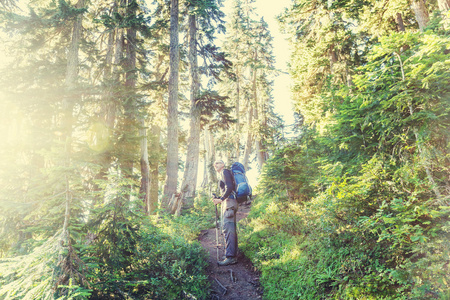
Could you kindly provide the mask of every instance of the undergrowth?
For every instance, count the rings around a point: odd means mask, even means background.
[[[401,252],[389,242],[380,240],[378,235],[370,232],[363,227],[344,226],[320,211],[324,200],[319,197],[309,204],[295,204],[277,201],[269,197],[259,196],[255,202],[246,225],[242,229],[240,247],[262,273],[261,280],[264,290],[264,299],[436,299],[448,299],[448,260],[449,248],[442,247],[443,239],[449,236],[441,230],[439,237],[426,243],[417,242],[407,252]],[[417,254],[422,248],[428,248],[426,253]]]
[[[71,264],[72,272],[80,275],[76,278],[67,280],[67,284],[57,284],[62,281],[54,277],[61,265],[59,257],[69,255],[57,246],[60,242],[58,236],[53,237],[26,255],[0,261],[0,299],[207,299],[209,292],[209,284],[205,270],[207,263],[207,254],[196,239],[201,229],[208,229],[213,223],[213,209],[206,197],[200,196],[195,199],[194,208],[187,211],[179,218],[160,213],[149,218],[141,213],[137,202],[133,201],[126,203],[118,201],[99,206],[93,212],[93,216],[83,230],[82,228],[72,228],[72,242],[76,237],[84,239],[83,243],[79,241],[71,250],[70,260],[77,260],[77,265]]]

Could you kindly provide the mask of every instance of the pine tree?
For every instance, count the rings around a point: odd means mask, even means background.
[[[258,21],[254,10],[253,1],[235,1],[229,25],[230,30],[227,35],[224,47],[233,63],[232,68],[233,76],[229,78],[224,78],[222,88],[229,91],[230,98],[234,100],[235,114],[237,121],[234,132],[230,135],[235,137],[233,150],[231,156],[234,160],[240,157],[240,136],[245,135],[244,141],[243,162],[245,167],[249,168],[250,155],[255,149],[260,169],[268,157],[268,153],[265,148],[265,141],[269,141],[271,134],[264,133],[268,120],[275,117],[269,108],[273,99],[271,95],[271,77],[275,76],[274,59],[272,52],[271,37],[267,27],[267,23],[262,19]],[[242,126],[243,120],[247,122],[246,126]]]
[[[179,18],[178,0],[171,0],[170,21],[170,64],[169,87],[168,118],[167,116],[168,144],[167,148],[166,183],[164,189],[164,195],[167,202],[177,190],[178,168],[178,91],[179,69],[179,59],[178,30],[179,26],[178,22]]]
[[[197,184],[198,167],[200,148],[201,118],[202,108],[200,98],[200,81],[201,81],[198,63],[198,54],[201,53],[206,61],[205,55],[217,57],[213,61],[217,60],[220,55],[209,43],[212,43],[214,39],[215,27],[211,25],[215,23],[221,24],[223,15],[219,8],[221,2],[203,1],[198,1],[188,4],[189,16],[189,59],[190,81],[190,122],[189,127],[190,129],[187,148],[186,161],[183,180],[181,188],[182,193],[182,199],[185,205],[192,205],[192,199],[194,198]],[[197,32],[197,24],[199,24],[200,35]],[[204,73],[208,70],[204,69]]]

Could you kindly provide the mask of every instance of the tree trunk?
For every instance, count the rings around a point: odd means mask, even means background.
[[[225,147],[224,152],[224,153],[221,157],[227,166],[231,164],[230,156],[231,158],[230,152],[232,152],[232,149],[228,148],[230,147]],[[230,134],[228,130],[225,133],[225,142],[228,144],[231,139],[230,138]]]
[[[116,30],[114,29],[108,33],[108,41],[106,47],[105,66],[103,74],[103,78],[104,92],[102,96],[100,119],[102,123],[108,130],[108,139],[110,138],[114,127],[115,117],[115,106],[112,89],[113,88],[112,79],[113,73],[112,69],[115,45]],[[98,164],[102,167],[95,177],[95,182],[106,180],[108,170],[111,160],[110,150],[106,148],[110,147],[109,143],[104,145],[105,149],[99,154]],[[101,188],[97,183],[94,183],[94,190],[96,195],[92,203],[92,207],[95,207],[97,203],[102,202],[104,197],[101,192],[100,194]],[[113,14],[117,12],[117,6],[115,2],[112,11]]]
[[[239,67],[237,67],[236,70],[236,101],[235,108],[236,126],[235,147],[235,152],[234,157],[235,155],[235,161],[239,161],[240,155],[240,80]]]
[[[209,170],[210,182],[211,184],[215,184],[217,181],[217,173],[214,168],[214,162],[216,159],[215,146],[215,142],[214,135],[210,133],[209,135],[210,153],[210,157],[208,166]]]
[[[450,6],[450,0],[438,0],[438,3],[439,9],[443,18],[443,23],[444,29],[448,29],[450,25],[450,21],[448,16],[447,15],[448,10],[449,12]]]
[[[195,195],[197,180],[199,156],[200,132],[200,108],[197,102],[200,88],[199,79],[197,57],[197,40],[196,15],[189,15],[189,60],[191,85],[190,98],[191,103],[190,114],[190,131],[188,140],[186,160],[183,182],[181,190],[183,194],[182,199],[184,206],[188,206],[193,205],[193,200]]]
[[[148,157],[147,129],[144,118],[140,118],[140,126],[139,131],[140,143],[141,155],[140,159],[141,177],[140,192],[139,194],[143,204],[144,211],[148,214],[150,213],[150,169]]]
[[[77,85],[77,80],[79,64],[79,47],[81,38],[82,22],[82,16],[80,13],[76,18],[73,26],[71,42],[68,54],[66,74],[65,82],[67,94],[65,96],[63,100],[63,130],[66,141],[65,139],[66,169],[71,165],[71,151],[72,145],[71,141],[72,137],[73,115],[73,110],[75,103],[74,91]],[[69,235],[68,228],[70,220],[71,201],[72,199],[69,178],[66,174],[65,182],[66,184],[66,193],[65,214],[62,234],[61,241],[64,246],[67,246],[69,242]],[[80,9],[84,4],[83,0],[78,0],[76,7]]]
[[[351,73],[350,72],[350,68],[348,64],[349,63],[347,63],[345,71],[346,75],[346,77],[347,87],[351,88],[355,86],[354,85]]]
[[[209,185],[211,181],[210,182],[209,170],[209,166],[211,159],[210,160],[211,154],[209,139],[209,133],[207,128],[205,127],[203,131],[203,139],[205,152],[204,159],[204,171],[203,178],[202,187],[205,187]]]
[[[397,28],[399,32],[405,32],[405,29],[403,19],[401,13],[397,13],[396,16],[396,18]]]
[[[337,57],[336,52],[334,48],[334,44],[333,43],[330,47],[329,51],[330,69],[330,74],[334,74],[334,66],[337,61]]]
[[[450,0],[438,0],[438,3],[439,9],[443,14],[447,13],[450,8]]]
[[[247,172],[249,169],[249,161],[250,155],[252,148],[252,133],[251,129],[253,120],[253,107],[250,103],[250,107],[248,113],[248,129],[247,138],[244,155],[243,162],[244,167]]]
[[[71,40],[68,53],[66,74],[65,81],[66,93],[64,96],[62,104],[63,108],[62,124],[63,138],[65,138],[65,155],[64,168],[67,169],[71,168],[72,143],[73,119],[73,110],[78,97],[76,92],[79,63],[79,47],[81,38],[82,24],[82,15],[78,14],[73,24]],[[67,267],[72,270],[73,266],[73,257],[68,254],[70,247],[70,240],[69,225],[71,216],[72,194],[69,174],[64,175],[65,193],[65,206],[64,221],[62,231],[58,245],[59,251],[57,267],[54,268],[53,280],[55,295],[60,296],[60,284],[67,284],[73,277]],[[77,0],[76,8],[81,9],[84,5],[83,0]],[[61,291],[61,296],[65,292]],[[60,267],[64,264],[64,268]]]
[[[252,90],[254,107],[253,111],[255,120],[263,129],[265,126],[265,122],[264,117],[260,117],[260,111],[260,107],[263,108],[262,100],[260,101],[258,100],[257,85],[257,70],[253,70],[252,86]],[[259,170],[261,170],[265,161],[265,155],[261,140],[261,133],[259,129],[255,137],[255,147],[256,155],[258,162],[258,166]],[[255,61],[259,58],[256,52],[255,57]],[[263,112],[262,108],[261,112]]]
[[[418,23],[420,31],[422,31],[423,32],[429,20],[429,15],[427,9],[425,5],[424,0],[413,0],[412,4],[412,8],[415,14],[416,19]]]
[[[137,73],[136,68],[136,29],[132,27],[126,29],[126,45],[125,78],[125,87],[127,95],[124,97],[123,102],[125,122],[123,130],[124,130],[123,134],[129,137],[136,137],[136,123],[134,110],[136,102],[136,92],[135,90]],[[131,182],[133,181],[133,153],[125,153],[121,166],[125,177]],[[127,17],[136,17],[136,4],[135,0],[129,0],[127,8]],[[125,197],[130,201],[133,188],[133,184],[128,184],[128,193]],[[124,150],[127,152],[131,152],[128,147]],[[148,174],[144,175],[148,177]]]
[[[170,17],[170,64],[169,87],[168,112],[167,125],[167,130],[168,142],[167,149],[166,182],[164,190],[164,195],[166,202],[171,198],[172,194],[176,193],[177,189],[178,171],[178,90],[179,68],[179,56],[178,33],[178,0],[171,0]]]
[[[156,209],[158,204],[159,180],[159,155],[157,155],[149,162],[149,166],[151,171],[150,176],[150,182],[149,205],[149,209],[148,211],[151,215]],[[159,126],[153,125],[151,130],[153,138],[152,139],[151,148],[153,152],[158,154],[161,151],[160,146],[160,140],[161,130]]]

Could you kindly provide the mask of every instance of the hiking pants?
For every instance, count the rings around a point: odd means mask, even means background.
[[[236,199],[227,198],[222,205],[221,209],[222,215],[222,231],[224,235],[225,239],[225,257],[236,257],[237,255],[238,244],[236,228],[236,214],[238,209],[238,205]]]

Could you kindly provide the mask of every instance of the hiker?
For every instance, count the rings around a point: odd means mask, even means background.
[[[222,230],[225,237],[225,254],[226,258],[222,261],[218,262],[219,266],[225,266],[237,263],[237,249],[236,216],[238,208],[238,204],[235,199],[234,184],[233,176],[230,170],[226,169],[223,160],[218,160],[214,162],[215,171],[220,174],[219,184],[222,195],[220,198],[213,198],[214,205],[221,204]]]

